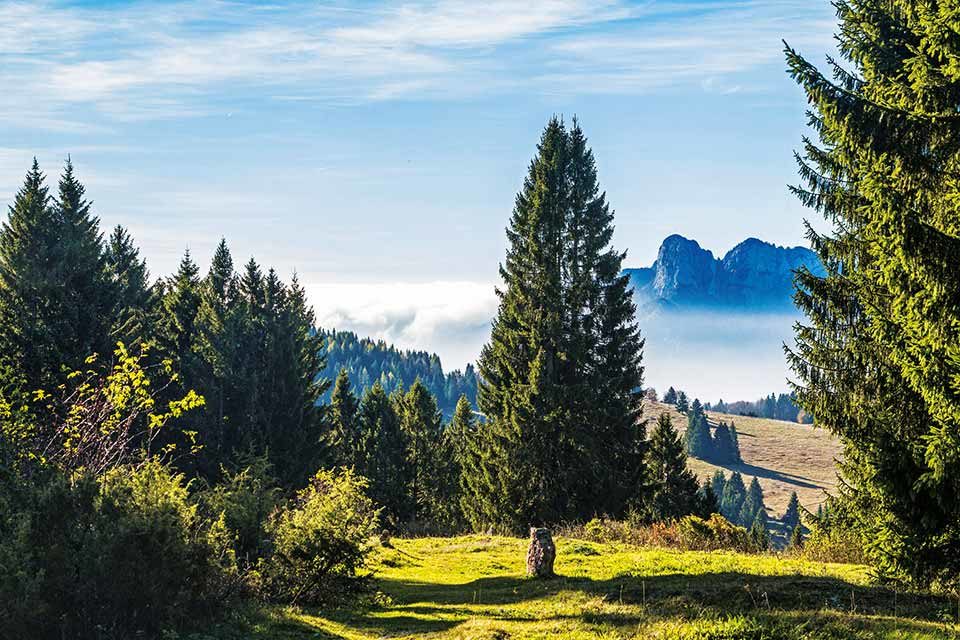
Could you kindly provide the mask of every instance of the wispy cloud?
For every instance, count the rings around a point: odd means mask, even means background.
[[[801,42],[826,42],[830,35],[829,14],[798,0],[762,0],[630,3],[623,0],[510,0],[445,0],[318,7],[312,4],[259,5],[215,0],[186,0],[174,3],[147,2],[92,8],[48,2],[10,2],[0,5],[0,83],[8,89],[0,100],[0,116],[24,127],[70,130],[97,122],[191,117],[220,109],[211,105],[241,96],[367,101],[410,97],[451,98],[487,91],[597,92],[628,93],[679,84],[697,86],[715,76],[739,73],[779,60],[779,37],[790,36]]]

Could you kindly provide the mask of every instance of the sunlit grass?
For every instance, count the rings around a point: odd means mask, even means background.
[[[330,609],[274,610],[248,630],[246,637],[277,638],[474,638],[478,639],[589,638],[701,638],[720,639],[869,638],[924,639],[960,637],[954,622],[958,602],[946,598],[900,593],[872,584],[866,567],[720,552],[687,552],[558,539],[557,579],[535,580],[524,577],[525,540],[498,537],[466,536],[394,541],[395,549],[378,549],[374,561],[377,595],[359,605]]]

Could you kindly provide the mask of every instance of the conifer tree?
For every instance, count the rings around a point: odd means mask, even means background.
[[[697,515],[704,519],[708,519],[713,514],[720,512],[720,496],[714,491],[712,483],[706,482],[700,489],[698,494],[699,500],[699,509]]]
[[[440,509],[440,496],[436,495],[441,482],[438,471],[442,461],[441,441],[442,429],[442,417],[435,399],[418,378],[407,392],[400,399],[397,406],[401,429],[406,443],[406,462],[410,480],[411,516],[414,521],[427,519]]]
[[[682,414],[687,414],[690,409],[690,406],[688,398],[685,392],[681,391],[677,393],[677,399],[675,405],[678,412]]]
[[[726,465],[740,463],[741,459],[738,445],[734,440],[730,427],[725,422],[721,421],[716,428],[712,440],[712,454],[711,459],[720,464]]]
[[[792,527],[788,543],[788,549],[795,550],[799,550],[803,548],[804,542],[803,527],[799,525]]]
[[[665,394],[663,398],[663,403],[670,405],[675,405],[677,401],[677,393],[675,389],[671,386]]]
[[[149,272],[146,264],[128,231],[122,225],[116,225],[107,243],[105,255],[107,268],[117,293],[117,304],[115,309],[111,336],[129,346],[151,339],[154,329],[156,306],[158,301],[149,279]]]
[[[360,406],[360,422],[363,457],[363,464],[357,471],[370,481],[370,497],[384,509],[383,516],[385,522],[394,526],[407,521],[411,513],[408,491],[409,472],[405,459],[406,444],[394,406],[378,381],[365,393]]]
[[[754,477],[751,482],[747,490],[746,497],[741,507],[737,522],[743,526],[749,526],[756,518],[759,512],[766,514],[766,508],[764,502],[762,489],[756,477]]]
[[[802,408],[844,442],[842,498],[881,576],[908,579],[918,585],[954,581],[960,574],[960,420],[960,307],[955,303],[960,295],[956,168],[960,163],[960,120],[957,115],[958,76],[955,62],[960,53],[954,4],[938,2],[843,0],[836,2],[840,61],[830,60],[825,74],[790,48],[786,52],[789,69],[812,105],[809,120],[819,140],[803,140],[803,153],[797,155],[803,185],[794,190],[804,204],[822,214],[833,229],[821,234],[811,226],[807,233],[826,270],[826,276],[800,271],[796,301],[808,318],[798,329],[790,360],[799,381],[796,395]]]
[[[336,463],[341,466],[357,468],[361,463],[361,458],[359,422],[359,401],[352,391],[347,371],[344,367],[339,373],[334,384],[329,411],[331,445],[333,449]]]
[[[85,200],[83,187],[74,174],[72,164],[68,161],[59,182],[57,198],[51,199],[39,166],[35,159],[23,186],[17,194],[0,234],[0,359],[20,375],[29,389],[52,389],[64,380],[64,371],[80,369],[87,357],[97,353],[104,363],[112,358],[115,346],[109,332],[117,297],[107,271],[98,219],[91,214],[89,202]]]
[[[711,438],[710,431],[706,416],[698,399],[694,399],[687,413],[687,428],[685,434],[685,444],[688,455],[703,459],[709,458],[713,451],[713,442]]]
[[[726,482],[724,488],[721,500],[721,514],[728,520],[733,523],[737,523],[746,497],[746,489],[740,472],[734,471]]]
[[[755,551],[762,552],[769,550],[770,544],[770,539],[767,527],[767,517],[764,510],[759,510],[750,524],[749,533],[750,542]]]
[[[784,525],[789,531],[799,527],[800,523],[799,500],[795,491],[791,493],[786,511],[785,512],[782,520]]]
[[[200,288],[199,269],[187,249],[182,258],[176,273],[168,282],[162,304],[162,313],[158,329],[158,342],[164,355],[172,360],[180,375],[181,380],[186,377],[192,379],[195,365],[195,360],[192,348],[196,338],[195,334],[197,315],[200,304]]]
[[[713,475],[710,482],[713,493],[716,495],[718,502],[718,508],[723,496],[726,480],[723,470],[717,469]]]
[[[681,438],[673,426],[669,414],[663,413],[659,417],[650,439],[648,453],[648,470],[647,477],[653,488],[648,507],[649,518],[655,521],[670,521],[692,513],[698,512],[700,505],[697,480],[687,467],[687,458]]]
[[[517,197],[508,232],[509,249],[500,273],[504,283],[490,341],[484,348],[478,365],[481,381],[478,402],[487,421],[474,440],[478,476],[472,479],[475,525],[492,524],[518,531],[528,524],[582,518],[601,513],[624,514],[630,500],[641,498],[645,435],[638,419],[642,401],[642,341],[634,321],[635,308],[621,266],[624,255],[610,248],[613,215],[598,187],[594,159],[576,122],[570,132],[556,117],[546,126],[523,188]]]

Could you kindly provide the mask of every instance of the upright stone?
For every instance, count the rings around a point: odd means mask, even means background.
[[[530,541],[526,561],[527,575],[534,577],[550,577],[554,575],[554,563],[556,555],[556,550],[550,530],[546,528],[530,528]]]

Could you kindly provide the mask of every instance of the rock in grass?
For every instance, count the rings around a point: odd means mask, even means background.
[[[533,577],[550,577],[554,575],[554,563],[556,555],[556,550],[550,530],[546,528],[530,528],[530,542],[526,559],[527,575]]]

